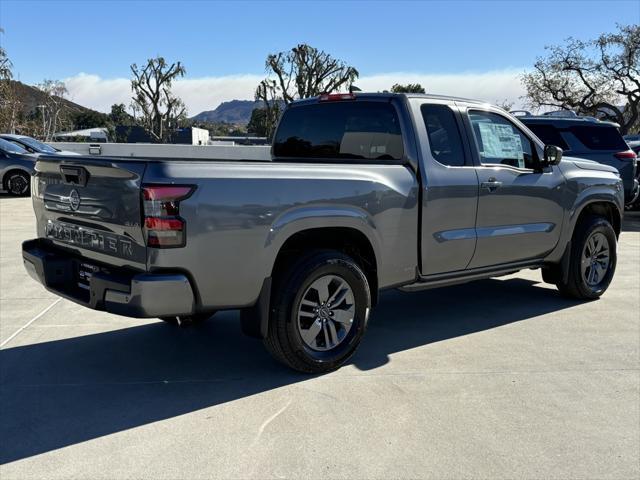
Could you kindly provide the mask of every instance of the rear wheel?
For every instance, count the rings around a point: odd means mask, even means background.
[[[24,196],[29,195],[30,191],[30,176],[26,173],[22,171],[10,171],[5,176],[3,188],[7,191],[12,195],[17,196]]]
[[[617,241],[615,233],[611,225],[604,217],[587,217],[577,226],[572,240],[571,255],[569,263],[569,270],[566,283],[561,277],[556,284],[559,290],[564,295],[572,298],[583,299],[595,299],[601,296],[607,289],[614,275],[617,257]]]
[[[276,359],[295,370],[307,373],[324,373],[337,369],[353,355],[365,331],[371,303],[371,297],[368,282],[362,270],[352,258],[337,251],[318,250],[310,253],[295,263],[276,280],[267,336],[264,341],[266,347]]]
[[[185,328],[198,324],[202,323],[212,317],[216,313],[214,312],[203,314],[199,314],[184,316],[172,316],[160,317],[160,319],[170,324]]]

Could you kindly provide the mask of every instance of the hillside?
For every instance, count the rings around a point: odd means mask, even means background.
[[[13,87],[16,91],[17,96],[23,103],[23,114],[27,115],[35,110],[37,106],[45,103],[45,96],[41,91],[36,88],[17,81],[12,81]],[[75,113],[83,113],[90,112],[93,110],[80,105],[65,99],[63,99],[63,103],[66,110]]]
[[[226,102],[222,102],[216,109],[208,111],[204,111],[191,118],[195,121],[217,123],[222,122],[236,124],[245,124],[249,122],[253,109],[261,107],[261,102],[246,100],[233,100]]]

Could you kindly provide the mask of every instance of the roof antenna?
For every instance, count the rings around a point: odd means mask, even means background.
[[[358,91],[362,91],[361,89],[354,85],[350,85],[349,89],[349,93],[351,94]]]

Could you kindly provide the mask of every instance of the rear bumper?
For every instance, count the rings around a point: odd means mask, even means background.
[[[40,239],[25,241],[22,246],[24,266],[31,277],[45,286],[47,290],[87,307],[129,317],[146,318],[165,316],[189,315],[195,312],[195,297],[188,278],[181,273],[171,274],[134,273],[108,268],[102,268],[91,276],[87,289],[78,286],[77,275],[78,265],[84,261],[58,251]]]

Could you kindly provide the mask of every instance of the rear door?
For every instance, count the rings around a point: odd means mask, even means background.
[[[421,236],[421,270],[423,275],[428,275],[463,270],[467,267],[473,255],[476,244],[475,224],[478,192],[478,179],[474,168],[468,143],[465,138],[459,110],[452,102],[433,100],[426,102],[417,98],[411,100],[417,133],[420,139],[424,167],[420,170],[423,176]]]
[[[47,239],[57,246],[83,257],[112,265],[146,269],[146,250],[142,226],[141,182],[146,166],[146,161],[132,161],[121,159],[98,159],[83,157],[62,160],[53,157],[38,159],[33,182],[33,202],[37,221],[39,237]]]
[[[468,268],[477,268],[541,258],[551,251],[558,242],[564,217],[562,201],[564,178],[557,166],[540,169],[538,162],[543,150],[509,118],[494,110],[485,110],[469,108],[465,119],[468,135],[474,145],[475,170],[478,176],[479,188],[476,228],[477,241],[475,254]]]

